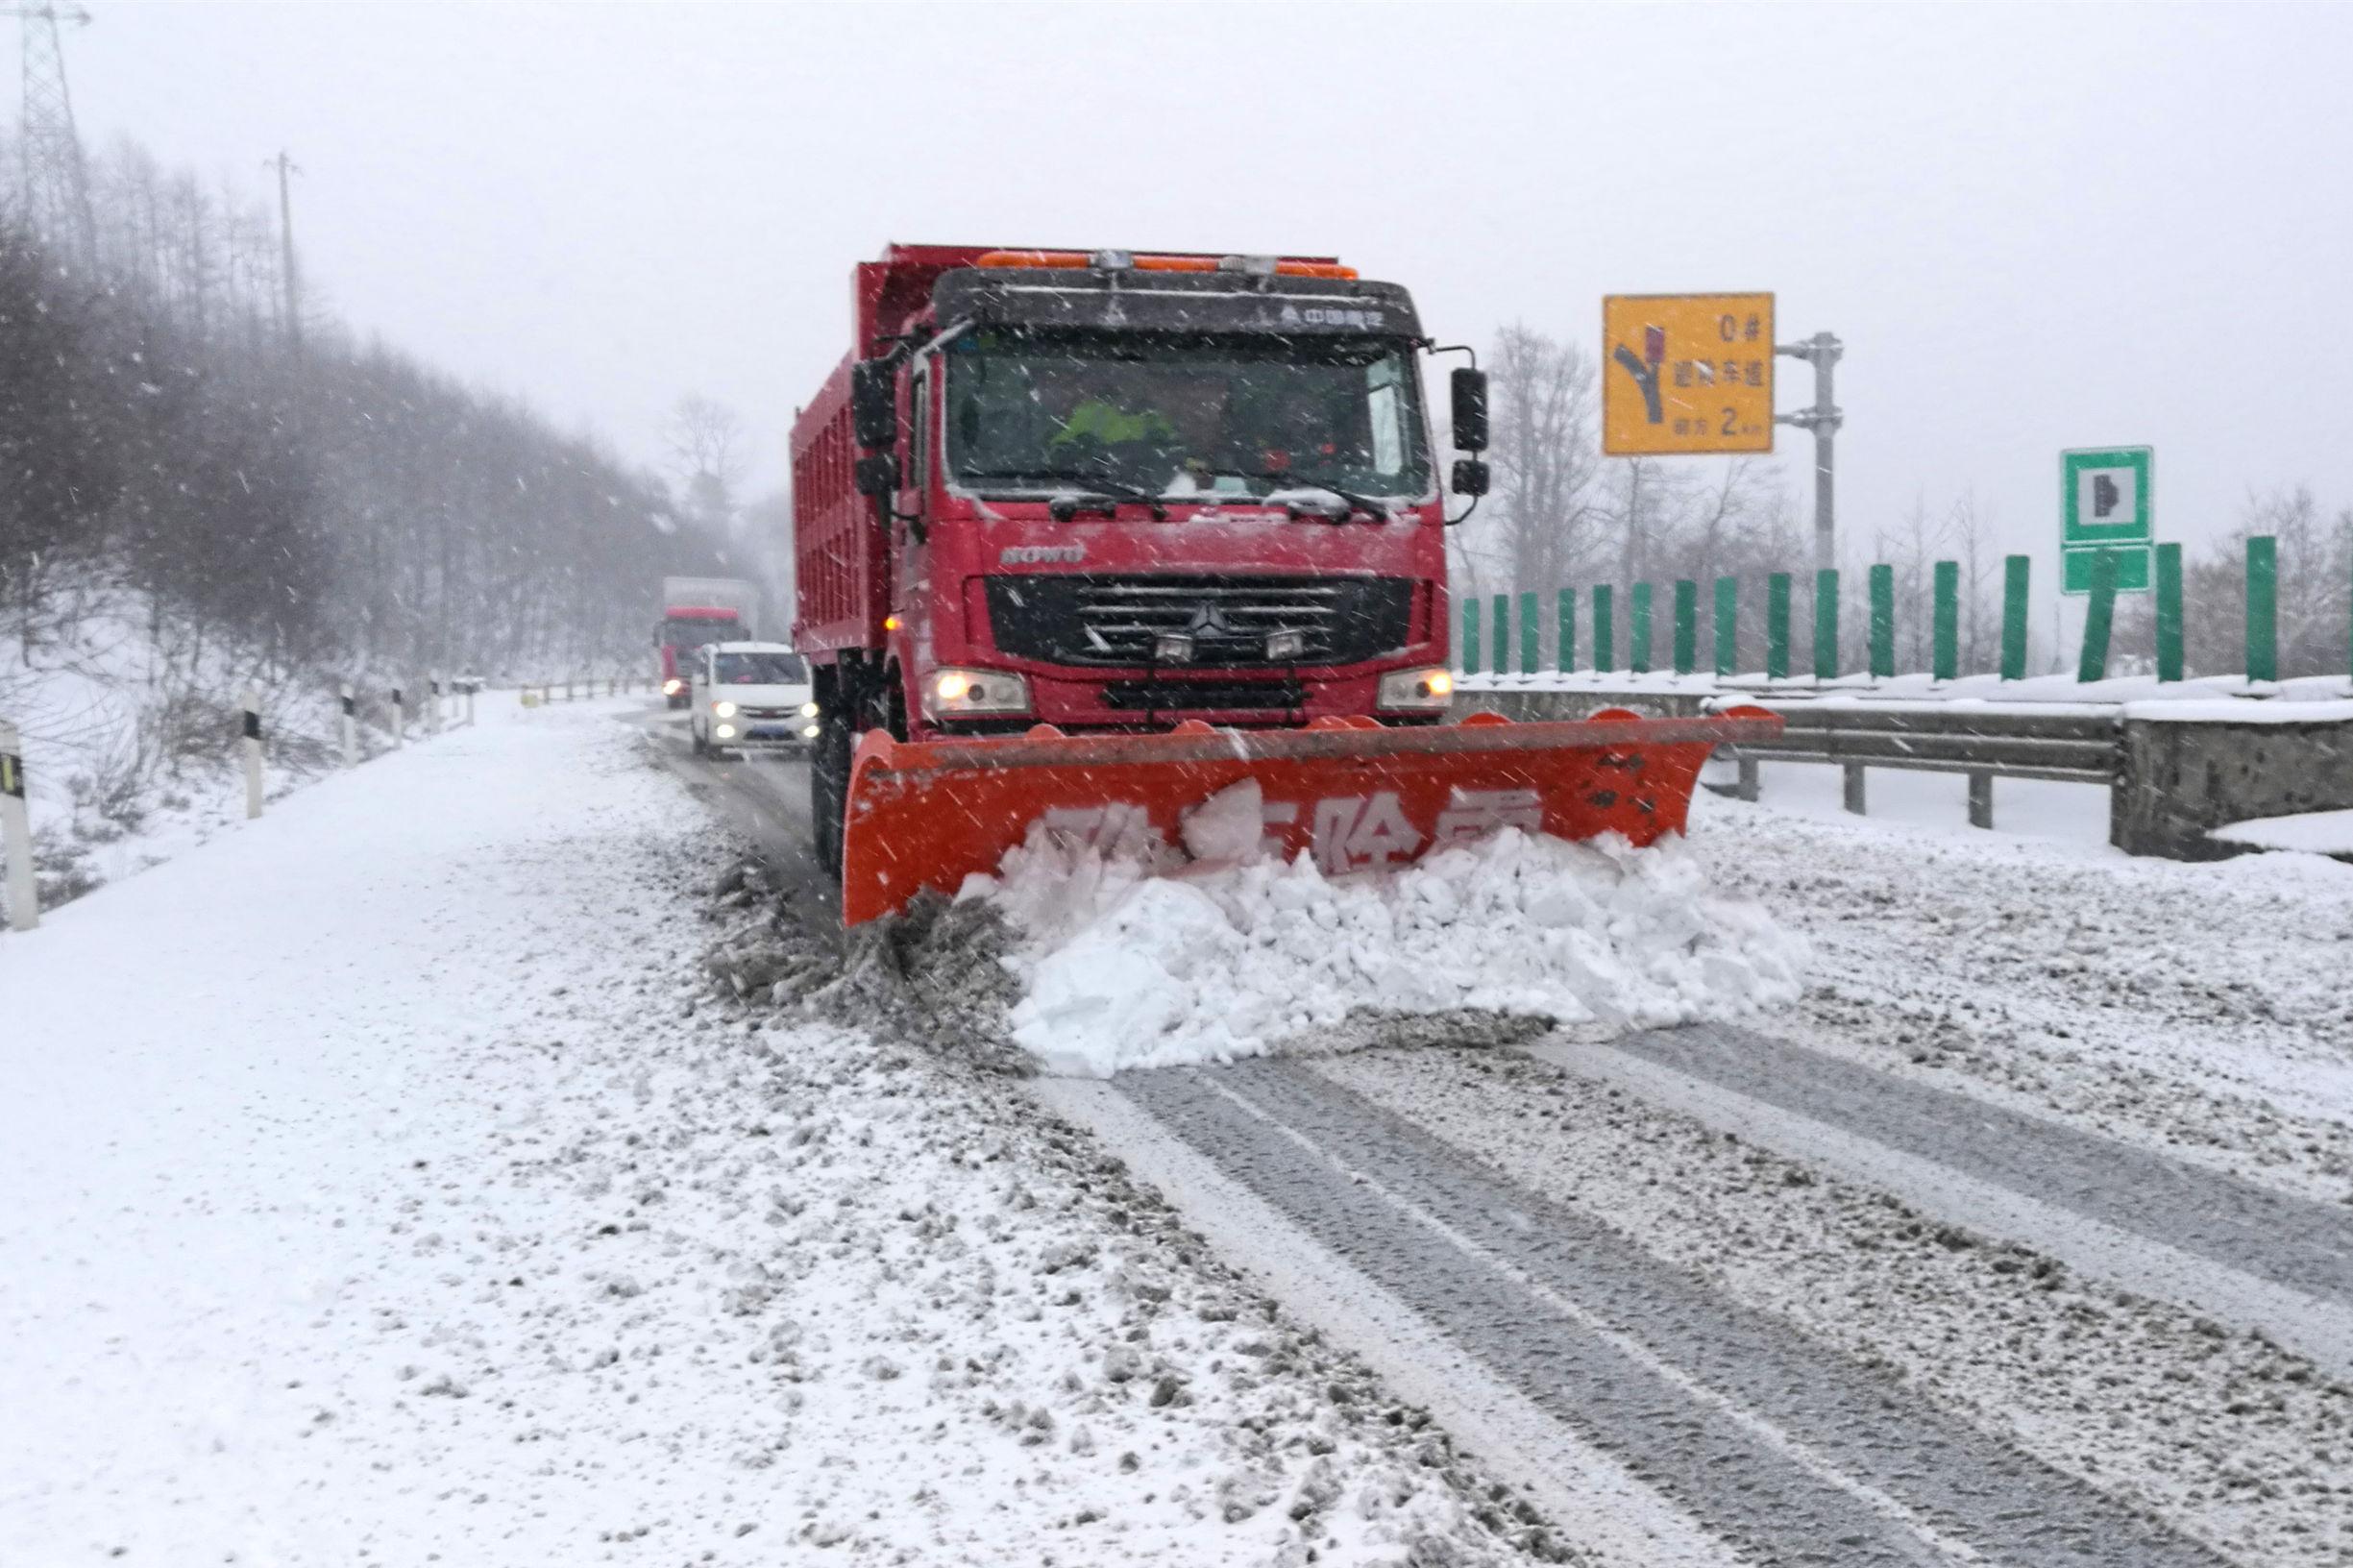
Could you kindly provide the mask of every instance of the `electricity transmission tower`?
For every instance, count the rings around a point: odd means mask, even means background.
[[[15,15],[20,21],[22,42],[21,197],[26,223],[49,245],[73,256],[86,268],[96,264],[96,234],[86,173],[67,88],[59,23],[86,24],[91,17],[77,5],[0,4],[0,15]]]
[[[298,357],[302,351],[302,331],[299,276],[291,227],[290,176],[301,171],[282,150],[273,159],[265,161],[264,167],[276,169],[281,209],[282,279],[286,327],[291,347]]]

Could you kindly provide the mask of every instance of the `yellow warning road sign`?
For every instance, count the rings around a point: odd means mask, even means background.
[[[1769,293],[1605,296],[1604,303],[1604,453],[1613,455],[1771,453],[1774,435],[1774,296]]]

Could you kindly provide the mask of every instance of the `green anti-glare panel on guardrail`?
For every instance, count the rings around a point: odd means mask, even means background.
[[[1674,585],[1674,664],[1677,674],[1689,674],[1695,672],[1697,656],[1697,582],[1679,578]]]
[[[1481,673],[1481,645],[1480,603],[1475,596],[1466,596],[1461,606],[1462,639],[1461,668],[1465,674],[1477,674]]]
[[[2024,679],[2026,664],[2028,598],[2030,559],[2022,553],[2005,557],[2001,678],[2007,680]]]
[[[1593,592],[1593,631],[1594,670],[1599,673],[1613,673],[1616,669],[1612,589],[1611,585],[1595,585]]]
[[[1768,580],[1768,617],[1766,673],[1772,679],[1786,679],[1790,674],[1792,598],[1792,576],[1785,573],[1771,574]]]
[[[2273,681],[2277,679],[2276,540],[2270,536],[2249,537],[2246,547],[2246,672],[2249,681]]]
[[[1894,568],[1888,564],[1875,564],[1869,569],[1868,585],[1870,617],[1869,631],[1869,653],[1871,674],[1875,679],[1891,678],[1895,674],[1895,596]]]
[[[1493,667],[1496,674],[1509,674],[1509,600],[1507,594],[1498,593],[1493,596],[1493,625],[1492,630]]]
[[[1737,656],[1737,625],[1738,578],[1733,576],[1720,576],[1714,581],[1713,621],[1715,673],[1721,676],[1734,674]]]
[[[1629,657],[1629,670],[1635,674],[1646,674],[1652,669],[1653,626],[1652,585],[1646,581],[1632,584]]]
[[[2184,676],[2183,578],[2181,546],[2178,542],[2159,544],[2155,548],[2156,613],[2156,651],[2159,681],[2179,682]]]
[[[2118,587],[2119,568],[2113,552],[2101,551],[2092,565],[2084,635],[2079,660],[2078,681],[2087,683],[2105,679],[2115,599]]]
[[[1814,674],[1818,680],[1833,680],[1839,672],[1839,572],[1834,567],[1817,570],[1814,601],[1814,627],[1813,649]]]
[[[1556,592],[1556,662],[1560,673],[1572,673],[1576,667],[1576,634],[1577,613],[1575,589],[1563,588]]]
[[[1933,631],[1932,674],[1937,681],[1950,681],[1958,676],[1958,639],[1959,564],[1953,561],[1938,561],[1933,568]]]
[[[1539,637],[1540,625],[1537,595],[1532,591],[1520,593],[1518,610],[1520,621],[1520,670],[1527,674],[1536,674],[1540,664]]]

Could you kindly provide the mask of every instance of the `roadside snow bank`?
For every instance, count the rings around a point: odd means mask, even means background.
[[[1478,1012],[1531,1016],[1605,1034],[1749,1013],[1796,1001],[1806,945],[1752,901],[1716,896],[1702,860],[1678,837],[1638,851],[1617,837],[1573,844],[1509,828],[1400,869],[1328,878],[1305,854],[1287,864],[1257,854],[1255,787],[1240,785],[1205,806],[1187,829],[1191,863],[1170,851],[1109,854],[1039,828],[1002,862],[998,876],[970,878],[959,897],[993,902],[1024,939],[1006,961],[1026,992],[1011,1013],[1012,1038],[1054,1074],[1088,1075],[1264,1054],[1357,1017]],[[1228,818],[1249,824],[1246,836],[1225,831]]]

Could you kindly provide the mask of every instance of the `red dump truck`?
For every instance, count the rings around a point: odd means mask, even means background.
[[[1464,831],[1512,824],[1581,837],[1613,826],[1643,842],[1680,821],[1706,741],[1642,751],[1652,784],[1616,775],[1578,796],[1567,754],[1604,756],[1582,725],[1443,723],[1451,698],[1443,510],[1419,361],[1432,349],[1407,290],[1327,258],[895,245],[853,272],[850,350],[794,422],[791,444],[798,604],[791,640],[810,660],[821,727],[811,762],[817,852],[843,873],[844,918],[853,924],[990,867],[1037,821],[1103,839],[1138,830],[1173,841],[1205,797],[1244,780],[1258,785],[1268,845],[1343,870],[1405,861]],[[1452,373],[1452,435],[1466,453],[1485,446],[1485,380],[1468,367]],[[1473,455],[1456,462],[1453,491],[1474,499],[1486,488],[1486,467]]]
[[[673,576],[663,580],[663,617],[654,634],[661,687],[671,708],[687,707],[694,650],[709,643],[747,640],[754,636],[753,617],[758,592],[752,583],[740,579]]]

